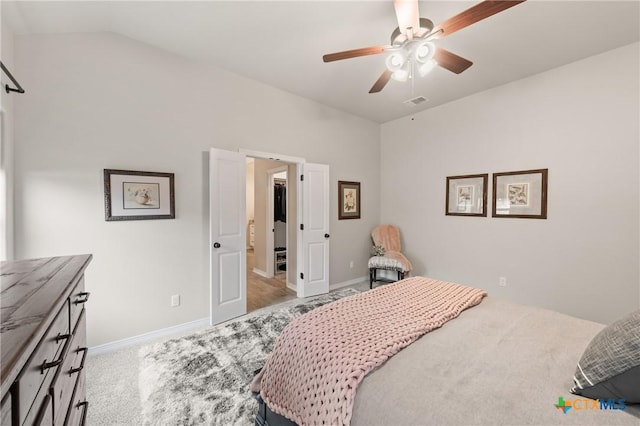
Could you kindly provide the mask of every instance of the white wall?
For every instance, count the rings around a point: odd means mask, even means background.
[[[13,259],[14,254],[13,245],[14,238],[13,191],[13,165],[14,137],[13,133],[14,97],[22,95],[15,92],[7,93],[4,89],[6,83],[13,87],[15,86],[3,72],[0,78],[0,207],[0,260],[6,260]],[[4,21],[2,13],[2,4],[0,1],[0,59],[20,83],[19,75],[14,73],[13,44],[13,36],[8,26]]]
[[[639,44],[627,46],[417,114],[414,121],[405,118],[386,123],[381,127],[381,220],[401,225],[405,250],[419,273],[485,288],[491,296],[547,307],[588,319],[606,323],[640,306],[639,261]],[[549,168],[548,220],[456,217],[444,215],[446,176],[536,169]],[[507,277],[507,287],[498,287],[499,276]]]
[[[247,239],[247,247],[250,247],[250,243],[249,230],[248,226],[250,222],[254,220],[254,161],[252,158],[248,158],[246,166],[246,207]]]
[[[269,182],[267,171],[279,167],[287,165],[283,162],[261,159],[255,159],[254,176],[255,190],[255,230],[256,234],[255,239],[254,258],[255,268],[263,273],[267,272],[267,231],[268,233],[267,222],[268,188]]]
[[[290,178],[288,182],[287,203],[288,201],[287,224],[287,284],[291,289],[296,289],[297,285],[297,232],[299,232],[297,225],[297,188],[294,184],[297,174],[297,164],[289,164],[287,174]],[[367,267],[365,262],[360,263],[360,270]],[[371,223],[372,219],[367,222]]]
[[[241,148],[306,158],[306,161],[331,165],[332,200],[337,198],[337,179],[363,181],[363,219],[345,224],[337,222],[337,207],[332,205],[331,283],[337,283],[365,276],[369,231],[379,220],[378,171],[370,166],[379,160],[379,125],[227,72],[197,64],[118,35],[104,33],[15,37],[16,72],[28,92],[16,101],[15,133],[16,139],[16,253],[19,258],[85,253],[94,253],[94,260],[87,272],[87,286],[92,295],[88,316],[88,344],[92,346],[207,317],[209,295],[207,153],[210,147],[234,150]],[[106,168],[174,172],[176,188],[176,220],[104,222],[102,169]],[[169,308],[171,294],[182,294],[182,306]],[[350,270],[348,261],[353,256],[358,263]]]
[[[255,218],[254,217],[254,161],[253,159],[248,159],[246,167],[246,217],[247,223]]]

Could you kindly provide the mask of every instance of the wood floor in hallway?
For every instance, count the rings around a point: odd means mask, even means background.
[[[251,250],[247,250],[247,313],[263,307],[282,302],[296,298],[296,293],[286,287],[285,280],[285,274],[278,274],[276,278],[265,278],[253,272],[255,263],[254,258],[254,252]]]

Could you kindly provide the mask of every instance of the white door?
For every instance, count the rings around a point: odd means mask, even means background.
[[[329,241],[330,233],[329,227],[330,223],[329,210],[329,165],[304,163],[299,169],[303,175],[303,180],[297,179],[302,185],[301,195],[302,201],[302,213],[300,222],[303,226],[300,232],[301,251],[302,256],[298,257],[298,268],[299,272],[297,290],[298,297],[306,297],[329,292]]]
[[[246,219],[245,215],[246,203],[246,155],[242,153],[210,149],[209,189],[210,195],[210,251],[211,325],[246,314]]]

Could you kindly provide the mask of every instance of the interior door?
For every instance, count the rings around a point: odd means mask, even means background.
[[[298,277],[297,293],[298,297],[306,297],[329,292],[329,240],[330,236],[329,197],[330,190],[329,185],[329,165],[303,163],[301,169],[304,179],[298,181],[302,183],[302,213],[300,222],[302,226],[300,241],[302,245],[301,249],[302,255],[299,259],[298,270],[302,273]]]
[[[242,153],[211,149],[210,154],[209,186],[210,196],[210,293],[211,325],[216,324],[246,314],[246,219],[245,215],[246,205],[246,155]]]

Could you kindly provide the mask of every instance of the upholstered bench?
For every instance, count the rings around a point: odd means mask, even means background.
[[[374,256],[369,259],[368,264],[370,279],[370,288],[372,288],[374,282],[378,281],[377,274],[377,270],[385,270],[396,271],[397,273],[398,280],[404,279],[405,273],[410,271],[405,271],[404,265],[399,260],[383,256]]]

